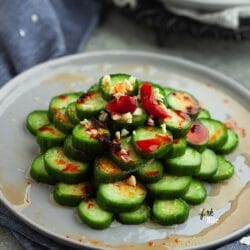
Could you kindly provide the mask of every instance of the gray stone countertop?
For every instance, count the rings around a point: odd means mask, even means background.
[[[119,49],[148,51],[157,52],[163,54],[167,54],[187,59],[197,63],[200,63],[217,70],[236,80],[241,84],[250,89],[250,41],[239,42],[233,41],[219,41],[211,39],[204,39],[198,40],[187,35],[183,36],[177,35],[172,35],[166,38],[165,47],[161,48],[157,47],[156,45],[154,32],[144,27],[138,25],[128,18],[122,16],[115,12],[112,12],[107,18],[106,22],[97,29],[92,36],[85,47],[81,49],[81,52],[89,51],[102,50]],[[0,226],[0,250],[17,250],[22,249],[19,244],[10,232],[5,228]]]

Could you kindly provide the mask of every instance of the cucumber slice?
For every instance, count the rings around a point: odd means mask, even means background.
[[[207,118],[203,118],[199,120],[207,129],[209,133],[209,136],[208,147],[214,150],[216,150],[220,148],[226,143],[227,139],[227,130],[225,126],[222,122],[215,120]]]
[[[36,135],[39,129],[45,125],[49,124],[48,112],[44,110],[35,110],[28,114],[26,121],[26,126],[30,133],[31,133],[34,135]]]
[[[80,97],[82,93],[80,92],[76,92],[78,93],[68,93],[53,97],[51,101],[50,100],[49,109],[49,118],[53,120],[54,113],[58,111],[58,110],[63,108],[67,108],[68,105],[73,102],[76,102],[79,97]]]
[[[112,161],[109,158],[105,157],[98,157],[100,158],[96,158],[94,166],[94,176],[95,180],[99,183],[108,183],[120,181],[126,178],[128,175],[127,173],[123,171]]]
[[[174,89],[169,87],[163,87],[164,92],[165,96],[165,99],[172,91],[173,93]]]
[[[209,182],[217,182],[225,180],[230,178],[234,173],[234,167],[231,162],[230,162],[227,160],[222,156],[217,156],[218,166],[218,168],[216,172],[213,176],[208,179]]]
[[[187,132],[186,139],[187,141],[190,146],[201,152],[206,148],[208,141],[209,137],[209,133],[207,129],[203,124],[196,120],[197,121],[193,121],[188,133]]]
[[[106,211],[101,208],[100,207],[95,200],[96,199],[90,199],[86,201],[82,201],[78,207],[78,212],[79,216],[83,223],[94,229],[104,229],[109,227],[113,220],[113,214],[110,212]]]
[[[101,92],[104,99],[109,100],[113,98],[114,96],[119,95],[136,95],[138,87],[138,83],[136,79],[132,76],[127,74],[123,74],[119,73],[120,74],[115,74],[107,75],[103,76],[99,81],[99,87]]]
[[[192,116],[196,116],[199,112],[200,110],[200,106],[198,101],[195,97],[188,93],[183,91],[172,91],[166,98],[167,102],[170,108],[186,113]]]
[[[67,107],[67,114],[70,121],[75,125],[79,123],[80,121],[80,120],[77,115],[76,106],[76,102],[72,102],[74,103],[70,103]]]
[[[188,203],[192,205],[195,205],[200,204],[205,201],[207,194],[207,193],[206,189],[204,185],[201,181],[193,179],[187,191],[183,196],[182,198]]]
[[[197,151],[191,148],[187,147],[184,155],[174,158],[170,159],[166,159],[166,163],[167,167],[170,172],[171,173],[177,175],[193,175],[199,171],[201,163],[201,154]]]
[[[44,152],[48,149],[55,146],[59,146],[63,145],[64,140],[66,137],[66,135],[59,130],[52,124],[48,124],[38,129],[37,136],[37,141],[40,146],[42,152]]]
[[[99,91],[99,83],[96,83],[94,84],[89,88],[87,92],[92,92]]]
[[[149,127],[143,127],[139,128],[133,132],[132,141],[134,147],[137,152],[143,156],[147,158],[159,158],[166,154],[169,149],[171,148],[172,142],[173,141],[172,134],[166,130],[164,132],[162,128],[151,127],[147,126]]]
[[[210,112],[206,109],[202,108],[199,113],[197,117],[197,119],[206,118],[211,118]]]
[[[146,190],[144,186],[142,184],[138,183],[137,182],[135,186],[130,185],[125,181],[121,181],[123,182],[118,182],[106,184],[101,184],[98,189],[97,192],[97,201],[100,206],[106,210],[118,213],[121,212],[125,212],[132,211],[138,209],[143,202],[146,196]]]
[[[161,162],[157,160],[153,159],[151,159],[138,169],[137,173],[137,177],[143,182],[148,183],[153,183],[159,181],[163,176],[163,166]]]
[[[168,117],[163,120],[160,121],[161,124],[165,124],[167,129],[168,129],[172,132],[175,137],[182,137],[186,135],[191,125],[191,121],[190,117],[186,114],[180,111],[170,110],[172,109],[166,109],[168,114]]]
[[[64,133],[67,134],[71,133],[71,132],[74,127],[73,123],[71,121],[68,116],[66,108],[61,108],[63,109],[60,109],[55,112],[53,117],[54,117],[53,121],[56,128],[57,128]]]
[[[68,157],[78,161],[88,162],[89,161],[92,159],[90,155],[83,151],[78,149],[73,146],[72,137],[72,135],[69,135],[66,139],[64,143],[63,150],[64,150],[64,154]]]
[[[164,177],[157,182],[152,184],[148,184],[147,187],[149,191],[151,197],[153,197],[161,199],[169,199],[181,197],[188,189],[190,185],[192,178],[189,176],[181,176],[165,175]]]
[[[38,182],[44,183],[47,184],[51,184],[51,185],[55,184],[55,179],[47,173],[46,168],[45,170],[44,159],[44,155],[38,155],[33,161],[31,166],[30,173],[31,177]]]
[[[71,184],[78,183],[88,178],[88,170],[89,168],[87,163],[79,162],[69,158],[63,153],[63,149],[59,147],[55,147],[50,149],[46,152],[44,158],[46,171],[57,180],[63,182]]]
[[[141,158],[141,156],[136,153],[131,143],[131,137],[125,137],[118,141],[114,141],[112,145],[111,146],[111,157],[114,162],[120,167],[125,170],[135,170],[141,165],[146,162],[146,159]]]
[[[53,192],[53,195],[54,199],[58,204],[66,206],[76,206],[84,199],[88,198],[91,194],[91,186],[88,182],[84,182],[84,183],[75,184],[57,183]]]
[[[168,152],[167,153],[166,158],[174,158],[184,155],[186,150],[187,144],[187,143],[185,138],[177,138],[173,140],[173,142],[172,146]]]
[[[94,92],[89,92],[85,94],[84,94],[77,100],[76,104],[77,116],[81,119],[94,117],[98,117],[98,116],[100,113],[105,107],[107,103],[102,97],[101,93],[97,91],[92,91]]]
[[[152,216],[154,220],[158,223],[162,225],[170,226],[171,225],[184,223],[187,219],[189,214],[189,207],[187,203],[184,200],[180,199],[175,199],[173,200],[156,200],[153,205],[152,212]]]
[[[144,125],[146,121],[147,117],[147,115],[143,108],[138,108],[133,112],[135,113],[131,113],[132,117],[128,119],[129,118],[126,118],[127,115],[127,113],[123,114],[115,114],[115,116],[110,115],[112,120],[113,129],[116,130],[126,129],[130,131]],[[116,117],[116,119],[113,119],[113,117]],[[124,119],[125,116],[126,119],[125,119]]]
[[[206,149],[202,152],[201,157],[202,157],[200,170],[194,175],[198,178],[204,180],[208,179],[212,176],[214,175],[217,170],[218,166],[217,157],[215,153],[211,150],[210,149]]]
[[[228,154],[235,150],[236,147],[238,146],[239,140],[237,133],[235,132],[231,129],[227,129],[227,140],[225,144],[221,147],[216,150],[216,152],[217,152],[221,154]]]
[[[86,152],[90,154],[91,155],[101,153],[105,148],[105,143],[109,143],[110,133],[106,126],[102,123],[97,120],[93,119],[91,120],[84,120],[84,123],[79,124],[74,127],[72,134],[73,146]]]
[[[144,204],[137,209],[137,210],[130,212],[125,212],[117,214],[116,217],[117,221],[118,221],[123,224],[141,224],[145,222],[149,219],[150,214],[150,210],[148,206]]]

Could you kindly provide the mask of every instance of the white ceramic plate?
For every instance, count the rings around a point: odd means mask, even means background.
[[[162,0],[167,4],[169,4],[185,8],[191,8],[205,10],[209,10],[213,11],[216,10],[220,10],[237,6],[241,6],[248,5],[250,4],[250,0]]]
[[[1,140],[0,149],[0,198],[19,218],[39,232],[64,243],[80,247],[87,246],[109,249],[145,249],[150,248],[161,249],[166,247],[179,248],[214,246],[240,235],[249,228],[249,220],[250,170],[249,166],[250,156],[249,152],[250,144],[249,126],[250,120],[249,109],[249,92],[232,80],[208,68],[178,58],[142,52],[111,51],[90,53],[67,57],[40,65],[28,71],[13,79],[0,90],[0,136]],[[187,90],[194,94],[211,113],[213,117],[223,120],[237,121],[236,128],[240,135],[240,144],[237,150],[229,157],[235,165],[235,176],[222,184],[207,185],[209,195],[205,203],[191,210],[190,216],[187,222],[178,226],[164,227],[151,223],[135,226],[127,226],[114,222],[110,228],[102,231],[92,230],[81,223],[76,215],[75,209],[57,206],[51,197],[52,187],[32,182],[28,174],[30,165],[38,150],[35,140],[27,131],[24,124],[27,114],[34,109],[46,109],[52,96],[62,93],[72,91],[85,90],[101,76],[106,73],[125,72],[132,74],[141,79],[152,80],[164,85]],[[200,220],[199,212],[203,207],[206,211],[212,208],[215,212],[213,217]]]

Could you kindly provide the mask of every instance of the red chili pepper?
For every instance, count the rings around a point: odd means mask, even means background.
[[[121,113],[134,112],[137,107],[136,99],[133,97],[128,96],[124,95],[126,96],[121,96],[117,99],[114,99],[109,102],[106,106],[106,110],[110,112],[119,113]]]
[[[153,89],[149,82],[146,82],[142,84],[140,93],[141,101],[142,105],[147,112],[157,118],[162,119],[169,117],[169,116],[166,110],[165,110],[159,105],[153,91]]]

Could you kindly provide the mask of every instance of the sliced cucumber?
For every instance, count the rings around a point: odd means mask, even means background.
[[[199,171],[201,163],[201,154],[197,151],[191,148],[187,147],[184,155],[174,158],[170,159],[166,159],[166,163],[167,167],[170,172],[171,173],[177,175],[193,175],[197,173]]]
[[[202,123],[197,120],[195,121],[193,121],[191,126],[186,136],[186,139],[189,145],[194,148],[200,152],[202,152],[206,147],[208,143],[209,138],[209,134],[208,130]]]
[[[138,87],[138,83],[136,79],[130,75],[126,74],[120,74],[122,73],[118,74],[104,75],[99,81],[99,87],[101,91],[102,95],[104,99],[108,100],[112,99],[113,96],[120,95],[136,95],[136,94]]]
[[[167,102],[170,108],[186,113],[192,116],[196,116],[199,112],[200,111],[200,107],[199,103],[195,97],[188,93],[183,91],[172,91],[166,98]]]
[[[142,184],[138,183],[137,182],[135,186],[130,185],[125,181],[121,181],[123,182],[118,182],[106,184],[101,184],[98,189],[97,192],[97,201],[100,206],[109,211],[116,212],[116,213],[132,211],[139,208],[140,206],[143,202],[146,196],[146,190],[144,186]]]
[[[44,110],[35,110],[28,114],[26,121],[26,126],[30,133],[31,133],[34,135],[36,135],[39,129],[45,125],[49,124],[48,112]]]
[[[194,175],[198,178],[204,180],[208,179],[212,176],[214,175],[217,170],[218,166],[217,157],[215,153],[211,150],[210,149],[206,149],[202,152],[201,157],[202,157],[200,170]]]
[[[208,179],[208,181],[213,182],[217,182],[225,180],[230,178],[234,173],[234,167],[231,162],[230,162],[227,160],[222,156],[217,156],[218,164],[218,168],[216,172],[213,176]]]
[[[125,224],[141,224],[145,222],[149,219],[150,214],[150,210],[148,206],[146,204],[142,204],[137,210],[130,212],[126,212],[120,213],[116,215],[116,218],[120,223]]]
[[[165,124],[167,129],[168,129],[172,132],[175,137],[181,137],[186,135],[191,125],[191,121],[190,116],[180,111],[170,110],[172,109],[167,109],[168,116],[163,120],[160,121],[161,124]]]
[[[127,113],[118,115],[118,119],[112,119],[112,123],[114,130],[126,129],[130,131],[144,125],[146,121],[147,117],[147,115],[143,108],[137,108],[134,113],[131,114],[131,118],[126,118]],[[117,113],[114,117],[116,116],[117,118]],[[111,114],[111,118],[113,117]],[[123,118],[125,117],[126,119]]]
[[[98,157],[100,158],[96,158],[94,166],[94,176],[95,180],[99,183],[108,183],[120,181],[124,179],[129,175],[120,168],[112,161],[108,158],[106,157]]]
[[[70,121],[75,125],[79,123],[80,121],[79,117],[77,115],[76,106],[76,102],[72,102],[74,103],[70,103],[67,107],[67,114]]]
[[[44,155],[38,155],[33,161],[31,166],[30,173],[31,177],[38,182],[54,185],[52,184],[55,184],[55,179],[47,173],[46,168],[45,170],[44,159]]]
[[[227,139],[227,130],[225,126],[222,122],[215,120],[207,118],[203,118],[199,120],[207,129],[209,133],[209,136],[208,147],[214,150],[216,150],[220,148],[226,143]]]
[[[89,161],[92,159],[90,154],[87,153],[74,147],[73,144],[72,139],[72,135],[68,135],[64,143],[63,150],[64,150],[64,154],[68,157],[78,161],[88,162]]]
[[[88,198],[91,194],[91,186],[88,182],[84,182],[84,183],[75,184],[57,183],[53,192],[53,196],[56,202],[61,205],[68,206],[77,206],[81,201],[82,200]]]
[[[72,129],[73,129],[74,125],[69,118],[68,114],[67,113],[66,108],[61,108],[63,109],[60,109],[55,112],[53,117],[54,117],[53,121],[56,128],[57,128],[64,133],[67,134],[71,133]]]
[[[148,127],[143,127],[139,128],[133,132],[132,141],[134,147],[137,152],[143,156],[147,158],[159,158],[166,154],[169,149],[171,148],[172,142],[173,141],[172,134],[168,131],[167,130],[163,131],[163,129],[154,127]]]
[[[92,91],[94,92],[89,92],[85,94],[84,94],[77,100],[76,105],[77,115],[79,118],[80,119],[88,118],[97,117],[100,113],[105,107],[107,103],[102,97],[101,93],[98,91]]]
[[[59,146],[63,145],[66,135],[55,127],[53,124],[48,124],[38,129],[37,136],[37,141],[41,148],[42,152],[44,152],[48,149],[55,146]]]
[[[158,223],[162,225],[170,226],[171,225],[184,223],[187,219],[189,214],[189,207],[187,203],[184,200],[180,199],[175,199],[173,200],[156,200],[153,205],[152,212],[152,216],[154,220]]]
[[[211,118],[210,112],[206,109],[202,108],[199,113],[197,117],[197,119],[206,118]]]
[[[114,162],[120,167],[125,170],[135,170],[142,164],[146,162],[146,160],[136,153],[131,143],[131,138],[129,137],[123,137],[117,144],[116,140],[112,145],[111,148],[111,157]]]
[[[89,88],[87,92],[92,92],[99,91],[99,83],[96,83],[94,84]]]
[[[104,150],[105,146],[105,143],[109,142],[110,134],[110,133],[106,126],[100,122],[96,120],[86,120],[86,124],[79,124],[74,127],[72,134],[72,138],[74,147],[75,147],[89,153],[90,154],[96,154],[100,153]]]
[[[163,166],[161,162],[157,160],[153,159],[152,159],[148,161],[143,165],[144,166],[139,167],[137,173],[137,177],[142,181],[146,183],[153,183],[159,181],[163,176]]]
[[[76,92],[78,93],[68,93],[53,97],[51,101],[50,100],[49,109],[49,118],[53,120],[54,113],[58,111],[58,110],[63,108],[67,108],[68,105],[73,102],[76,102],[79,97],[80,97],[82,93],[80,92]]]
[[[182,198],[188,203],[192,205],[196,205],[201,203],[205,201],[207,194],[207,193],[206,189],[204,185],[201,181],[193,179],[187,191],[183,196]]]
[[[173,140],[173,142],[172,146],[168,152],[167,153],[166,158],[174,158],[184,155],[186,150],[187,144],[187,143],[185,138],[177,138]]]
[[[192,179],[190,176],[181,176],[165,175],[164,177],[157,182],[152,184],[148,184],[147,187],[151,196],[151,197],[155,197],[161,199],[169,199],[181,197],[188,189]]]
[[[113,214],[110,212],[104,210],[99,206],[95,200],[96,199],[90,199],[86,201],[82,201],[78,207],[78,212],[79,216],[83,223],[94,229],[104,229],[109,227],[113,220]]]
[[[63,149],[59,147],[55,147],[50,149],[44,154],[45,167],[48,173],[52,176],[57,180],[63,182],[71,184],[80,182],[87,178],[88,178],[88,170],[89,168],[87,163],[79,162],[69,158],[63,153]]]
[[[163,87],[164,92],[165,96],[165,99],[172,91],[173,93],[174,89],[169,87]]]
[[[217,152],[221,154],[228,154],[235,150],[236,147],[238,146],[239,140],[237,133],[235,132],[231,129],[227,129],[227,140],[225,144],[221,147],[216,150],[216,152]]]

